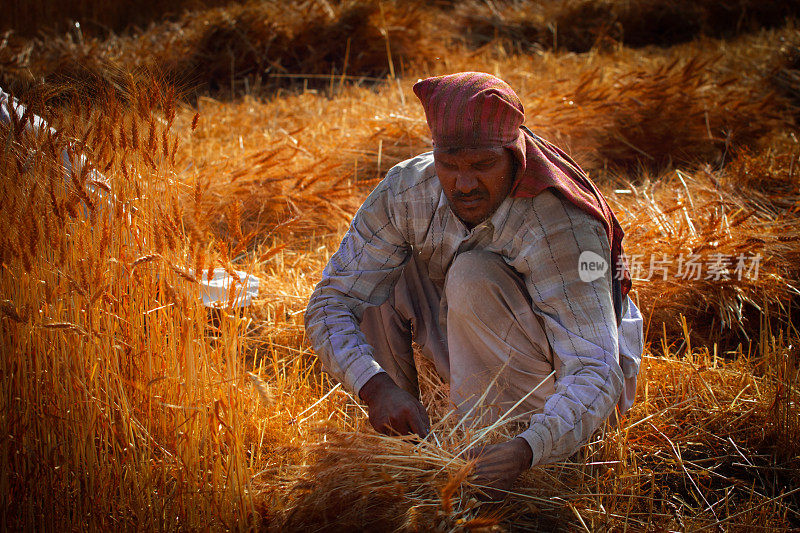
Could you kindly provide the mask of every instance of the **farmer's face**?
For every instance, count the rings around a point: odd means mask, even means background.
[[[458,218],[470,229],[490,217],[510,192],[514,179],[514,169],[513,156],[510,150],[503,148],[486,149],[434,150],[435,170],[451,209]]]

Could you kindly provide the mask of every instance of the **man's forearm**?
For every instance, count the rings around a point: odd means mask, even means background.
[[[344,302],[339,301],[327,293],[331,292],[322,283],[312,295],[305,316],[306,332],[325,370],[343,383],[345,387],[355,393],[373,376],[382,370],[372,355],[372,350],[360,330],[357,319]]]
[[[602,372],[600,367],[577,375],[562,376],[562,382],[557,388],[557,393],[550,397],[545,405],[543,412],[532,416],[530,427],[518,436],[526,440],[533,452],[532,458],[533,464],[546,464],[566,459],[588,441],[592,434],[610,415],[619,398],[622,388],[622,375],[619,365]],[[594,389],[593,396],[585,397],[577,392]]]

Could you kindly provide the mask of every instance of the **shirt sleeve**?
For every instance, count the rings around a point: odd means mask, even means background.
[[[545,192],[534,198],[531,222],[520,254],[511,265],[523,275],[532,300],[533,309],[541,318],[556,361],[555,393],[547,399],[542,412],[532,416],[529,428],[519,435],[528,442],[533,452],[532,465],[549,463],[565,459],[574,453],[611,414],[620,397],[623,385],[623,375],[618,358],[618,334],[611,290],[610,250],[607,237],[601,223],[553,194]],[[583,260],[583,280],[579,270]],[[606,265],[605,272],[600,273],[604,260]]]
[[[360,328],[359,323],[365,309],[385,302],[409,257],[410,247],[395,224],[393,215],[395,198],[390,187],[393,172],[391,171],[370,195],[356,214],[336,253],[332,256],[322,274],[322,278],[311,295],[305,314],[306,331],[325,369],[355,393],[374,375],[383,371],[373,357],[373,349],[367,342]]]

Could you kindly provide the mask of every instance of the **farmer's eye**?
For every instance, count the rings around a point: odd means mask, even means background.
[[[492,160],[486,160],[478,162],[474,164],[473,163],[473,168],[477,169],[478,170],[486,170],[491,168],[495,165],[496,161],[495,159],[490,159]]]

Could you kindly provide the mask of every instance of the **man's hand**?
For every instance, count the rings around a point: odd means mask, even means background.
[[[387,373],[382,372],[369,379],[359,392],[359,396],[367,404],[370,423],[377,432],[387,435],[404,435],[415,433],[424,438],[430,430],[429,417],[423,405],[412,395],[395,384]]]
[[[530,468],[532,457],[532,451],[528,443],[523,438],[518,437],[506,442],[468,450],[466,454],[467,459],[477,459],[473,476],[473,481],[477,484],[487,486],[505,491],[509,490],[521,473]],[[498,491],[489,491],[489,496],[495,499],[501,499],[505,494]]]

